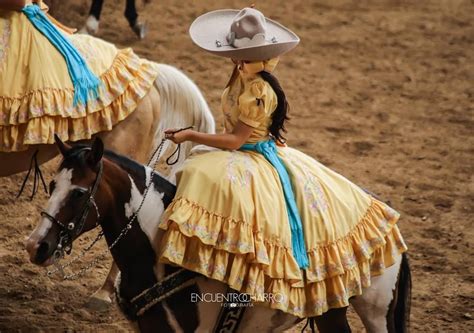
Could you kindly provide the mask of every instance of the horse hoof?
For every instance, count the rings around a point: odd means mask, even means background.
[[[135,33],[140,40],[144,39],[147,32],[148,31],[147,24],[146,22],[136,22],[134,26],[132,28]]]
[[[96,311],[105,311],[109,309],[111,304],[112,304],[112,301],[109,295],[104,292],[98,291],[93,295],[91,296],[86,304],[86,308]]]
[[[91,35],[95,35],[98,33],[99,27],[99,21],[92,15],[90,15],[86,21],[85,25],[78,31],[78,33],[83,34]]]

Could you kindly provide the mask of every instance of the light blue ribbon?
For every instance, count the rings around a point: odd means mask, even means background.
[[[73,105],[75,106],[79,103],[85,104],[88,100],[97,98],[99,93],[99,88],[101,83],[99,79],[88,67],[87,63],[71,42],[55,27],[41,9],[36,5],[28,5],[21,10],[28,18],[38,31],[40,31],[63,56],[66,62],[69,74],[74,87],[74,94]]]
[[[288,172],[283,162],[277,154],[277,148],[275,143],[272,139],[267,141],[263,141],[253,144],[244,144],[239,150],[246,150],[255,151],[263,155],[276,170],[279,176],[283,190],[286,204],[292,239],[293,254],[298,264],[301,269],[307,268],[309,263],[304,238],[301,219],[297,206],[292,186]]]

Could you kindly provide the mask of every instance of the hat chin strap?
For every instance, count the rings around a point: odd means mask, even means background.
[[[274,58],[262,61],[245,62],[243,63],[242,64],[240,68],[244,73],[249,74],[255,74],[264,71],[271,73],[277,65],[279,60],[278,56]]]
[[[243,48],[259,46],[265,45],[266,41],[265,40],[265,34],[263,33],[259,33],[255,34],[252,38],[245,37],[241,38],[235,38],[235,34],[231,32],[227,37],[230,45],[236,48]]]

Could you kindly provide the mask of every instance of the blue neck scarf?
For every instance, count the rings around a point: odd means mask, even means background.
[[[276,170],[278,173],[283,190],[286,204],[292,239],[292,244],[293,254],[298,264],[301,269],[307,268],[309,263],[304,238],[301,219],[297,206],[292,186],[288,172],[282,161],[277,154],[277,148],[273,139],[252,144],[244,144],[239,150],[249,150],[258,152],[263,155]]]
[[[36,5],[28,5],[22,9],[23,12],[34,26],[39,31],[48,39],[63,56],[66,62],[69,74],[74,87],[74,95],[73,104],[75,107],[79,103],[86,104],[88,100],[97,98],[99,93],[99,88],[101,84],[99,78],[92,73],[83,57],[71,43],[51,22],[41,9]]]

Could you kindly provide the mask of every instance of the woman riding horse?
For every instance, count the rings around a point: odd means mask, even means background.
[[[128,131],[149,130],[148,135],[152,135],[157,128],[143,128],[144,124],[156,125],[159,118],[153,113],[160,102],[153,85],[159,73],[155,63],[140,58],[130,49],[117,49],[114,45],[90,36],[72,34],[72,30],[65,27],[46,14],[48,8],[39,0],[9,0],[0,4],[0,158],[4,163],[0,167],[0,176],[6,176],[25,170],[34,152],[39,149],[38,159],[40,164],[56,155],[58,151],[53,146],[55,132],[65,141],[87,140],[97,133],[110,131],[127,118],[134,118],[133,112],[141,105],[145,104],[148,119],[140,111],[134,122],[138,127],[120,126]],[[139,155],[130,156],[145,162],[150,150],[147,142],[133,142],[133,147],[129,147],[130,139],[115,136],[112,140],[106,140],[107,147],[121,150],[125,154],[139,150]]]
[[[400,215],[387,205],[368,194],[345,178],[306,155],[287,146],[283,134],[288,116],[288,104],[284,91],[273,73],[279,57],[299,44],[299,38],[291,31],[251,7],[240,10],[218,10],[199,16],[190,27],[191,38],[199,47],[213,54],[231,59],[236,66],[222,97],[222,107],[225,117],[225,134],[207,134],[188,129],[174,134],[174,130],[168,130],[168,138],[177,143],[189,141],[222,149],[190,158],[177,176],[178,186],[176,196],[166,211],[160,227],[166,231],[161,244],[161,262],[174,264],[226,283],[232,288],[260,300],[264,294],[280,295],[279,300],[268,301],[267,306],[301,317],[318,317],[330,309],[348,307],[350,297],[362,294],[362,289],[370,284],[371,276],[381,274],[407,248],[396,225]]]

